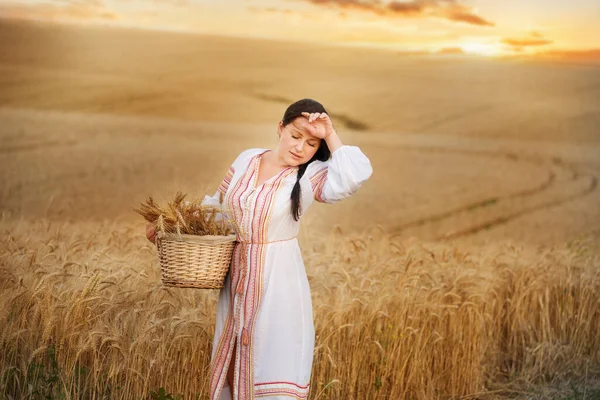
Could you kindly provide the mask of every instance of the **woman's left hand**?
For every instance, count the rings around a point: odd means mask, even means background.
[[[312,135],[316,137],[321,139],[325,139],[335,132],[330,118],[327,113],[313,113],[303,112],[302,115],[308,118],[314,129],[311,131]]]

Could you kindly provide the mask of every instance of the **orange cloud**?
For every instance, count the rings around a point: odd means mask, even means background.
[[[506,39],[502,39],[502,43],[521,48],[527,46],[538,46],[550,44],[554,41],[546,39],[536,39],[532,38],[516,39],[504,38]]]
[[[495,24],[473,13],[471,9],[463,5],[458,3],[458,0],[414,0],[407,2],[394,1],[384,4],[377,0],[366,2],[355,0],[304,0],[316,5],[321,5],[374,13],[383,16],[417,17],[432,16],[441,18],[455,22],[460,22],[480,26],[494,26]]]
[[[152,0],[153,3],[160,4],[168,4],[170,5],[182,7],[190,5],[190,0]]]
[[[428,56],[432,54],[430,51],[422,50],[401,50],[396,52],[396,54],[403,56]]]
[[[435,53],[440,54],[451,54],[449,55],[456,54],[464,55],[466,54],[464,50],[462,48],[458,47],[445,47],[447,48],[442,48],[440,49]]]
[[[425,10],[425,6],[424,3],[418,2],[412,2],[408,3],[400,2],[390,2],[386,8],[393,13],[403,15],[410,16],[423,14]]]
[[[74,0],[72,1],[61,1],[56,4],[49,3],[33,4],[11,4],[2,9],[2,15],[8,18],[29,19],[58,20],[116,20],[120,17],[108,9],[98,0]]]
[[[266,12],[273,13],[290,14],[294,14],[295,12],[290,9],[283,9],[272,7],[270,7],[262,8],[258,7],[251,6],[246,8],[252,12]]]
[[[456,12],[452,12],[447,15],[447,19],[458,22],[463,22],[474,25],[485,26],[495,26],[495,24],[480,17],[474,14],[467,12],[461,11]]]
[[[575,62],[592,63],[600,63],[600,49],[589,49],[585,50],[554,50],[541,52],[536,54],[534,58],[541,59],[549,59],[559,61]]]
[[[424,50],[400,50],[395,53],[402,56],[455,56],[457,55],[462,56],[470,56],[470,54],[466,53],[462,48],[458,47],[445,47],[434,51]]]
[[[53,0],[53,3],[57,3],[55,4],[58,5],[62,4],[66,6],[90,7],[104,7],[104,6],[101,0]]]
[[[502,43],[515,47],[513,50],[520,51],[525,47],[534,46],[540,46],[547,45],[553,43],[553,41],[545,38],[538,32],[531,32],[528,36],[521,38],[506,38],[502,39]]]

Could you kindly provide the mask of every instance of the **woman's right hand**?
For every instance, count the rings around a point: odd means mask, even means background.
[[[155,243],[156,235],[156,229],[153,223],[148,222],[146,226],[146,235],[147,239],[153,243]]]

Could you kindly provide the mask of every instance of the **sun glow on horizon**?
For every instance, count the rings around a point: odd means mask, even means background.
[[[490,0],[466,0],[460,3],[439,1],[417,2],[379,2],[372,0],[361,2],[297,0],[284,4],[275,0],[254,0],[250,6],[241,0],[229,2],[212,2],[208,0],[188,1],[175,0],[166,2],[104,0],[100,3],[95,0],[0,0],[0,18],[34,20],[85,25],[96,25],[198,34],[204,34],[302,42],[315,42],[329,45],[378,48],[406,54],[457,57],[463,55],[474,57],[534,56],[551,54],[555,57],[571,57],[600,60],[600,26],[594,16],[600,17],[597,0],[575,0],[571,2],[556,2],[541,8],[536,0],[497,2]]]
[[[499,44],[495,43],[469,42],[458,45],[465,54],[469,54],[485,56],[492,57],[497,56],[501,56],[507,54],[507,53]]]

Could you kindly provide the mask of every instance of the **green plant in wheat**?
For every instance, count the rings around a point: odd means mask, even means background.
[[[171,394],[166,392],[165,388],[161,387],[158,391],[159,392],[151,391],[151,398],[154,400],[180,400],[184,398],[181,394],[174,396]]]

